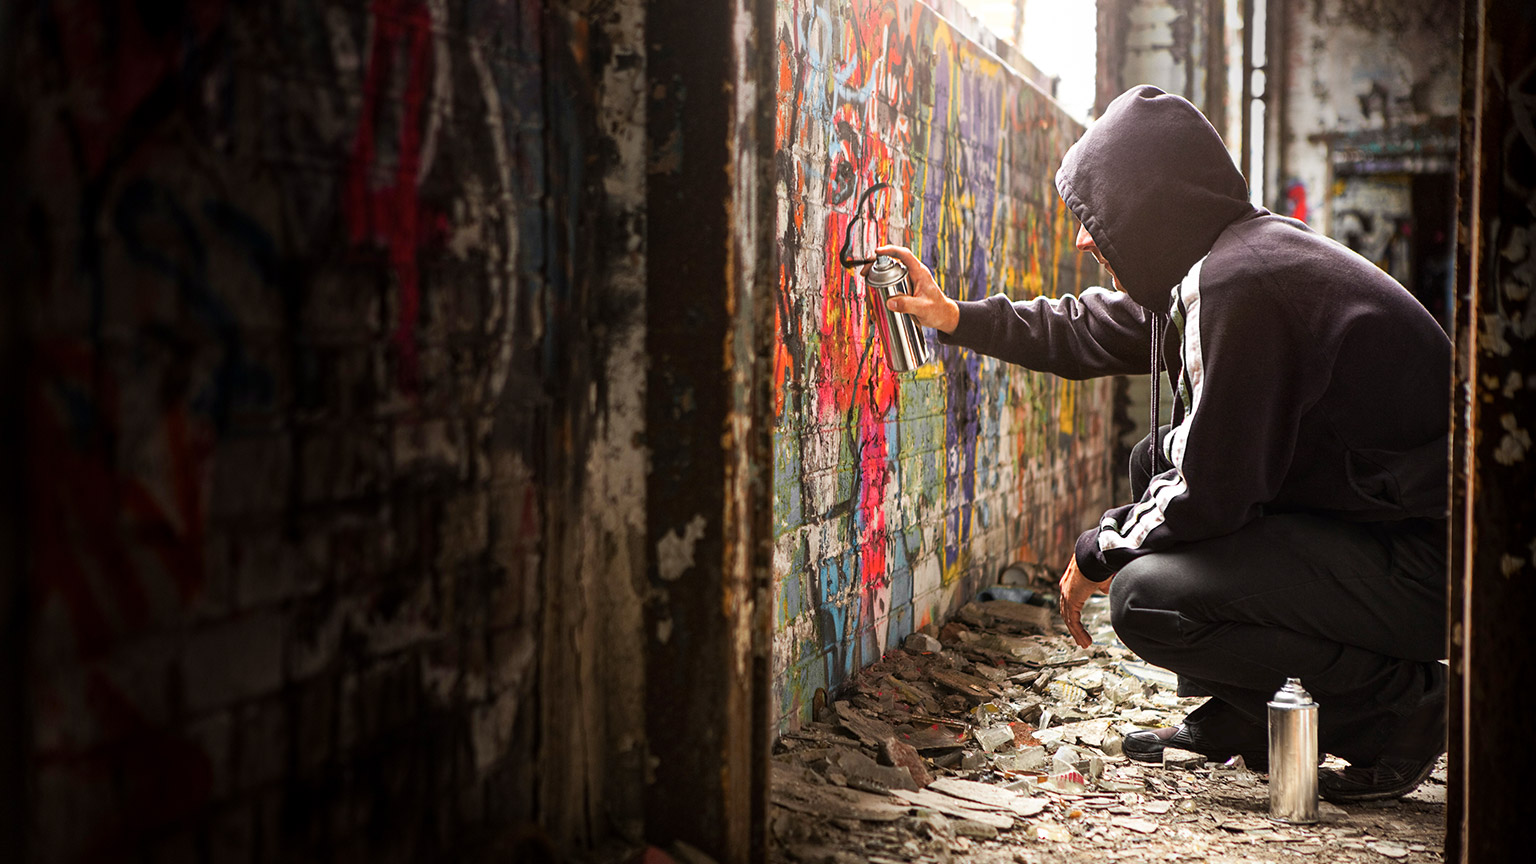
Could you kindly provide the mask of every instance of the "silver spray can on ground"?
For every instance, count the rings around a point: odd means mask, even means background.
[[[907,268],[896,259],[885,255],[880,255],[875,260],[865,276],[872,323],[878,328],[887,366],[894,372],[911,371],[928,362],[927,344],[920,327],[911,316],[889,310],[885,302],[894,295],[910,293]]]
[[[1270,818],[1278,821],[1297,824],[1310,824],[1318,821],[1318,789],[1317,785],[1318,743],[1318,706],[1296,678],[1289,678],[1268,704]]]

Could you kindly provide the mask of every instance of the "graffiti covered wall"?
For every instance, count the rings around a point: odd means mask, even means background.
[[[21,860],[461,861],[488,850],[533,859],[522,843],[582,846],[616,832],[636,835],[644,772],[638,613],[643,523],[641,210],[644,192],[642,5],[637,1],[452,4],[436,0],[277,3],[14,3],[0,11],[0,140],[10,216],[1,246],[10,306],[25,315],[24,456],[26,539],[20,589],[25,683],[0,693],[8,725],[28,733],[7,789],[24,788],[24,811],[0,846]]]
[[[1078,534],[1109,504],[1110,381],[1066,382],[929,340],[935,360],[915,372],[894,375],[882,364],[859,280],[842,270],[836,255],[857,198],[876,181],[890,182],[873,224],[860,221],[855,243],[865,249],[883,240],[912,246],[950,294],[971,300],[1002,291],[1016,298],[1078,292],[1099,277],[1072,248],[1077,226],[1052,186],[1058,160],[1082,130],[1043,94],[925,5],[911,0],[781,0],[778,6],[777,188],[780,292],[776,324],[774,466],[774,699],[781,727],[802,722],[817,688],[832,688],[919,626],[942,619],[1013,560],[1062,567]]]

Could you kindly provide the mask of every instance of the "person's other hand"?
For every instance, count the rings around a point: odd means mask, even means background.
[[[1081,622],[1081,611],[1088,598],[1097,590],[1108,595],[1113,576],[1101,582],[1092,582],[1081,574],[1074,556],[1069,560],[1069,564],[1059,583],[1059,610],[1075,643],[1080,647],[1087,647],[1092,644],[1092,639]]]
[[[908,248],[900,246],[880,246],[874,251],[878,254],[894,257],[907,267],[912,293],[893,296],[887,302],[888,308],[892,311],[912,315],[920,325],[951,334],[958,324],[959,306],[939,289],[930,271]],[[866,276],[869,269],[867,265],[864,270]]]

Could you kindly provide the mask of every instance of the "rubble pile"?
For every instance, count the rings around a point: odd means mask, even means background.
[[[1323,802],[1320,825],[1290,826],[1267,820],[1267,778],[1248,770],[1239,756],[1225,764],[1208,763],[1198,754],[1169,749],[1161,766],[1132,762],[1122,755],[1121,743],[1128,732],[1176,724],[1203,700],[1177,698],[1173,673],[1146,664],[1112,638],[1104,597],[1095,597],[1083,617],[1096,642],[1089,650],[1075,647],[1049,608],[1004,600],[970,602],[944,627],[914,633],[829,698],[817,694],[813,721],[781,736],[773,751],[769,820],[770,861],[883,862],[1142,860],[1295,860],[1327,849],[1333,860],[1440,860],[1443,843],[1444,773],[1405,802],[1350,809],[1392,816],[1371,821]]]

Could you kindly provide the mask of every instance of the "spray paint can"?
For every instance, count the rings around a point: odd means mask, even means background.
[[[1318,706],[1297,678],[1289,678],[1268,704],[1269,773],[1269,815],[1273,820],[1295,824],[1312,824],[1318,821],[1317,765],[1318,761]]]
[[[912,316],[888,310],[886,301],[894,295],[911,293],[907,267],[893,257],[878,255],[866,274],[867,295],[870,305],[870,318],[877,328],[883,346],[886,365],[895,373],[910,371],[928,362],[929,358],[927,344],[920,327]]]

